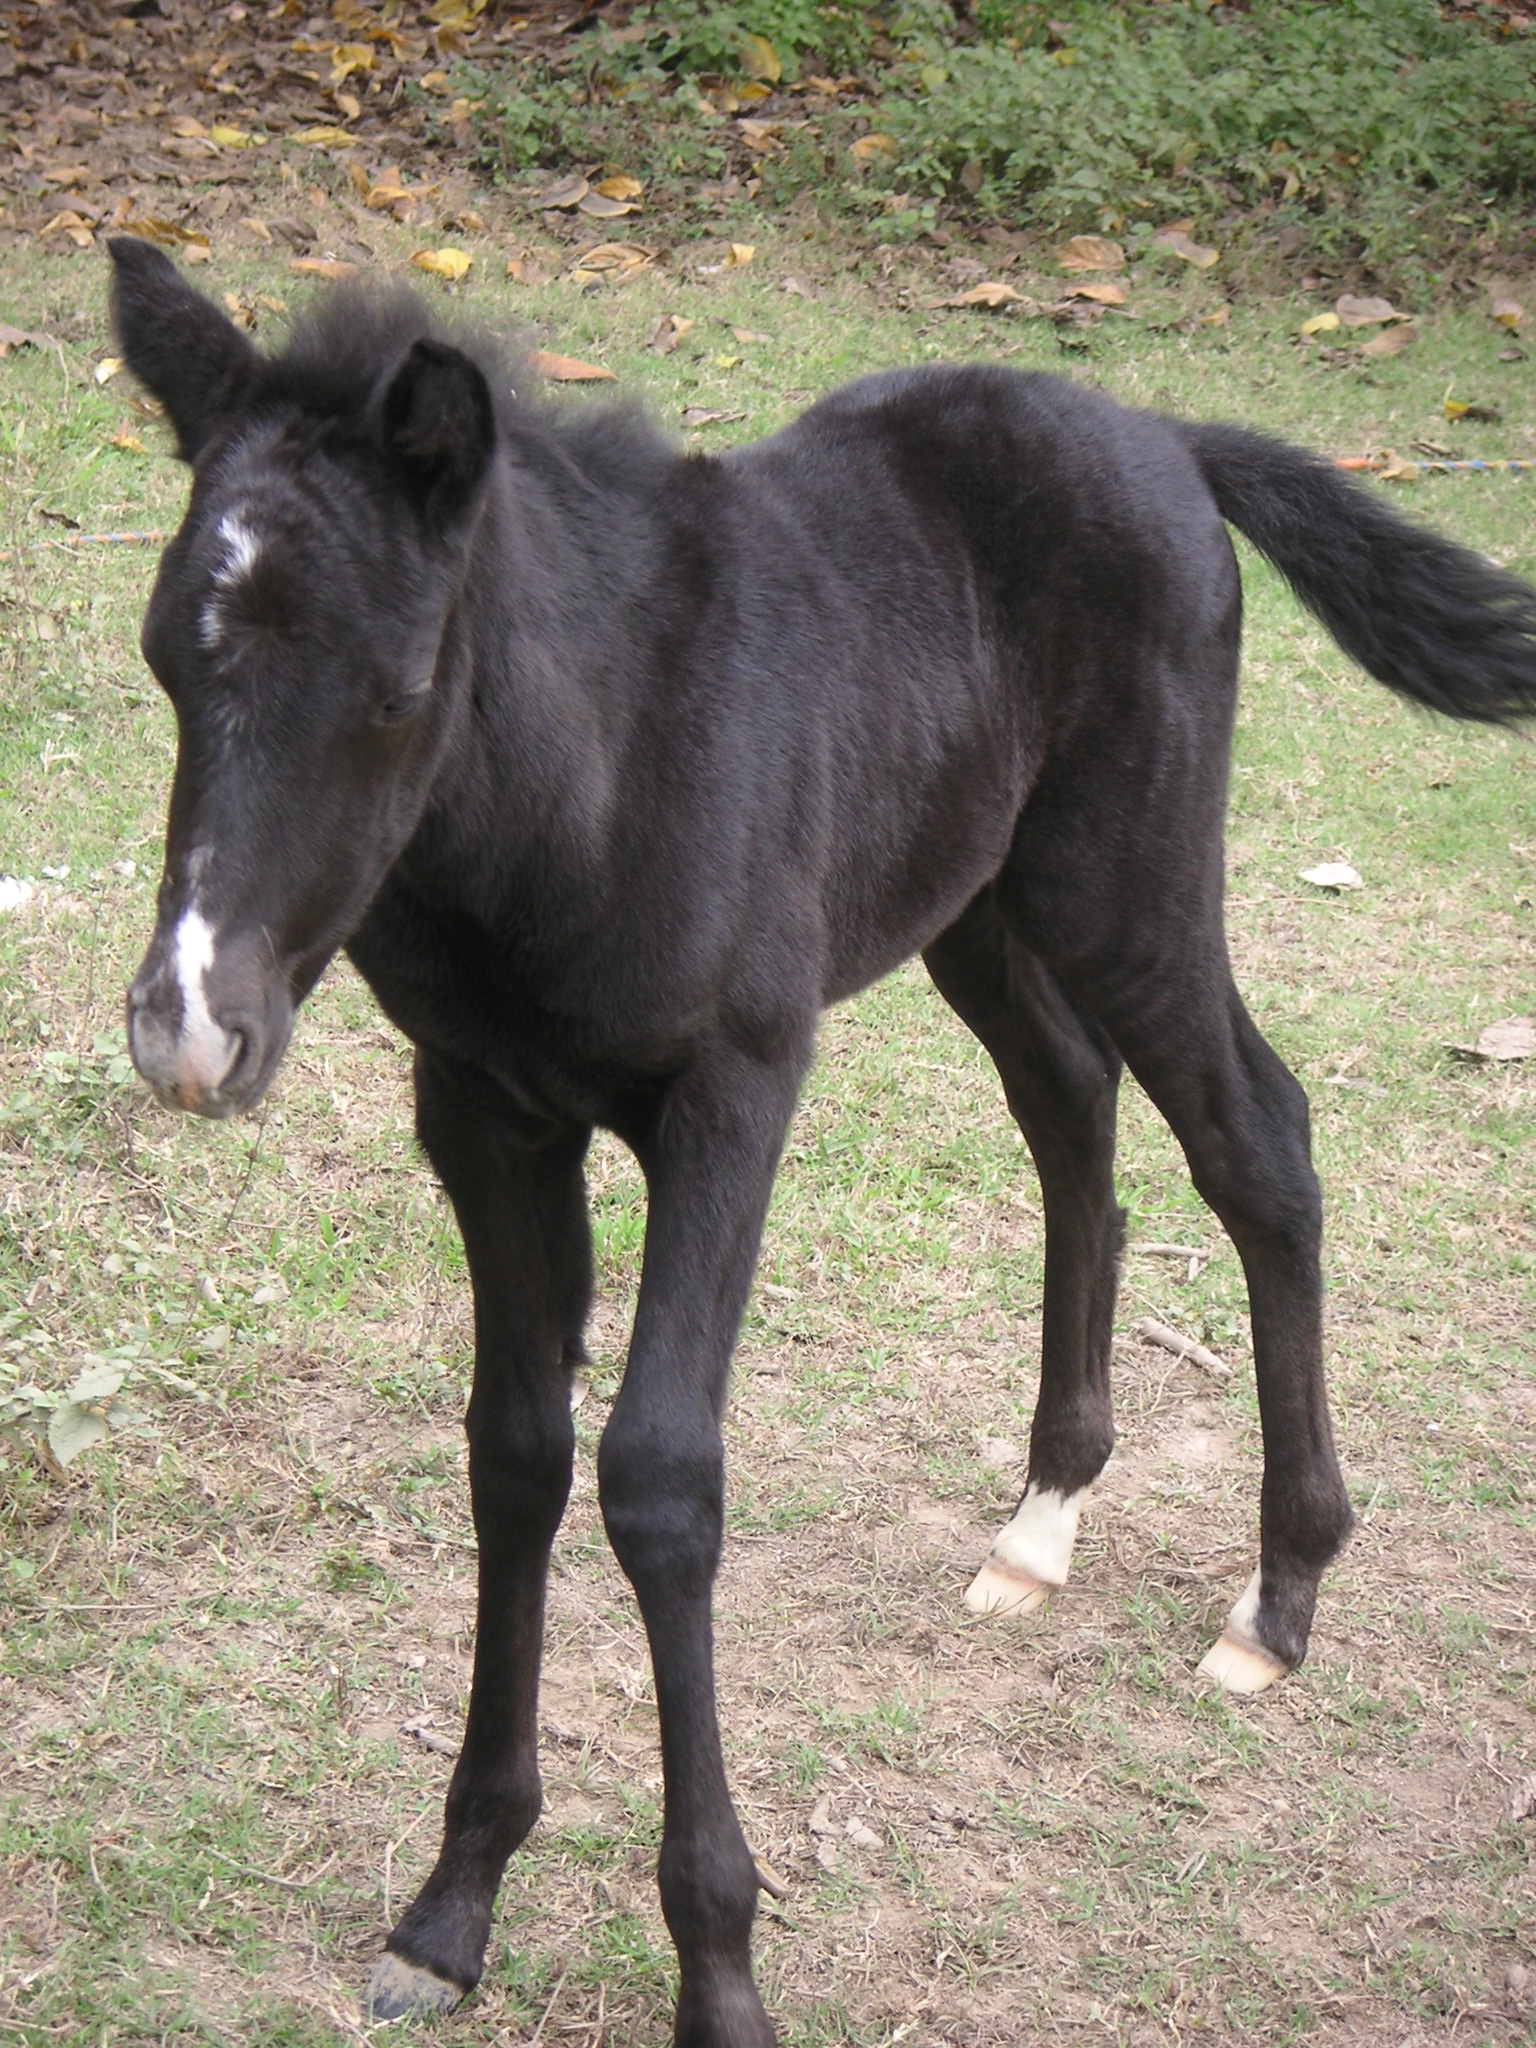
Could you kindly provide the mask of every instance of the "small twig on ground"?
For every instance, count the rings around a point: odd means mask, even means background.
[[[529,2038],[527,2048],[536,2048],[544,2033],[548,2021],[563,1988],[568,1972],[563,1967],[533,2033]]]
[[[1135,1334],[1144,1340],[1190,1361],[1219,1381],[1232,1378],[1232,1368],[1205,1346],[1162,1323],[1150,1317],[1141,1320],[1135,1327]]]

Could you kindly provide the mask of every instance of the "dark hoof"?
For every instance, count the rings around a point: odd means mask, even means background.
[[[368,1991],[366,2003],[368,2017],[373,2021],[388,2021],[414,2015],[454,2010],[466,1995],[465,1988],[386,1950],[377,1964]]]

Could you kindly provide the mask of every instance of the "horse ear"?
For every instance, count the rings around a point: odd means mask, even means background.
[[[112,321],[126,361],[136,378],[164,407],[175,428],[182,460],[193,462],[221,419],[237,408],[256,379],[260,358],[242,333],[211,302],[188,285],[175,265],[146,239],[121,235],[108,243],[114,267],[111,301]]]
[[[469,510],[487,469],[495,442],[495,419],[490,389],[482,370],[458,350],[433,340],[418,339],[386,384],[381,407],[382,432],[387,454],[408,491],[433,521],[453,522]]]

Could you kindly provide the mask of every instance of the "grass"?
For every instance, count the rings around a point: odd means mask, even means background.
[[[1311,1661],[1251,1706],[1196,1692],[1190,1671],[1252,1563],[1259,1455],[1240,1272],[1146,1102],[1127,1089],[1120,1174],[1132,1228],[1119,1330],[1150,1313],[1201,1336],[1240,1368],[1226,1385],[1119,1339],[1119,1450],[1084,1526],[1073,1586],[1028,1630],[974,1624],[959,1593],[1016,1490],[1032,1405],[1043,1249],[1036,1185],[982,1056],[912,969],[829,1017],[777,1191],[731,1410],[732,1524],[718,1602],[723,1715],[744,1823],[789,1888],[761,1922],[761,1974],[788,2043],[1069,2041],[1527,2041],[1536,1931],[1530,1824],[1509,1819],[1509,1789],[1536,1766],[1531,1657],[1535,1087],[1528,1067],[1466,1065],[1444,1048],[1533,1003],[1536,805],[1523,741],[1428,723],[1355,675],[1261,565],[1245,557],[1249,618],[1230,834],[1232,948],[1254,1013],[1309,1088],[1330,1215],[1330,1377],[1360,1533],[1326,1584]],[[148,935],[173,730],[134,650],[152,550],[59,550],[56,511],[92,530],[174,525],[183,477],[91,364],[106,348],[95,258],[2,256],[8,319],[64,338],[0,364],[7,560],[0,564],[0,870],[39,887],[0,927],[0,1369],[61,1393],[89,1355],[118,1362],[135,1416],[57,1478],[27,1452],[4,1472],[0,1645],[0,2033],[25,2042],[334,2044],[364,2037],[352,1998],[384,1928],[429,1866],[449,1758],[468,1684],[473,1564],[458,1427],[470,1352],[458,1240],[410,1138],[406,1055],[343,966],[309,1004],[264,1121],[218,1128],[172,1120],[126,1073],[118,995]],[[1373,369],[1303,348],[1294,303],[1227,303],[1200,277],[1138,286],[1140,319],[1075,334],[928,309],[935,261],[894,251],[854,266],[809,224],[784,221],[739,272],[651,271],[620,292],[478,284],[459,303],[612,367],[674,423],[687,404],[743,415],[695,434],[700,446],[773,428],[819,389],[878,364],[956,354],[1066,370],[1137,402],[1234,415],[1335,451],[1445,437],[1444,388],[1504,407],[1500,427],[1456,429],[1472,451],[1532,452],[1530,379],[1477,308],[1434,316],[1415,349]],[[575,1499],[555,1557],[543,1721],[548,1815],[506,1881],[486,1986],[433,2040],[663,2041],[675,1972],[651,1884],[660,1817],[653,1701],[635,1609],[600,1537],[591,1465],[636,1286],[644,1200],[632,1162],[603,1142],[591,1168],[602,1284]],[[1421,482],[1412,509],[1530,575],[1529,479]],[[214,288],[287,293],[276,265],[219,250]],[[1366,879],[1356,895],[1321,897],[1298,871],[1342,856]],[[1135,1249],[1150,1238],[1210,1248],[1199,1277]],[[643,346],[663,310],[697,323],[664,360]],[[111,445],[127,421],[150,453]]]

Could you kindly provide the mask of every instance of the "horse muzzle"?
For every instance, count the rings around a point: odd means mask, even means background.
[[[285,979],[275,964],[264,931],[218,935],[194,908],[158,929],[127,997],[127,1037],[135,1067],[166,1106],[213,1118],[223,1118],[256,1104],[286,1049],[294,1007]]]

